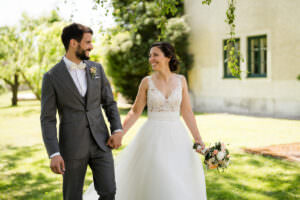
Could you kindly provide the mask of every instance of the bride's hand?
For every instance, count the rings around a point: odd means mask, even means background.
[[[205,149],[205,145],[203,141],[195,141],[196,144],[200,144],[201,148],[200,150],[200,148],[196,149],[196,153],[197,152],[201,154],[204,155],[204,153],[203,153]]]
[[[109,140],[107,141],[107,145],[114,149],[118,149],[122,144],[123,132],[118,132],[110,136]]]

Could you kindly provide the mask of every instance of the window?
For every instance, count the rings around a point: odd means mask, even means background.
[[[236,78],[238,77],[233,76],[228,66],[229,54],[231,47],[232,49],[233,43],[234,42],[229,42],[228,46],[226,50],[225,50],[224,46],[225,47],[227,43],[227,40],[224,40],[223,42],[224,60],[223,64],[224,68],[224,78]],[[238,59],[238,66],[240,66],[240,57],[238,52],[240,52],[240,40],[237,38],[235,38],[235,41],[234,46],[236,55]]]
[[[267,75],[267,38],[264,34],[263,36],[249,37],[248,40],[248,77],[266,77]]]

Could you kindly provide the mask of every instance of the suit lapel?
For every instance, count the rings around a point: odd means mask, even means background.
[[[78,90],[68,70],[67,69],[65,62],[64,63],[63,58],[59,64],[59,68],[58,72],[60,72],[56,74],[56,76],[63,84],[64,85],[78,98],[80,102],[84,105],[85,103]]]
[[[95,80],[91,75],[90,70],[92,66],[87,62],[85,60],[84,62],[86,65],[86,71],[87,87],[87,109],[91,103],[98,95],[99,90],[98,89],[98,85],[99,79]]]
[[[91,99],[92,90],[91,83],[92,79],[91,81],[91,76],[89,72],[90,71],[90,67],[87,62],[83,62],[86,64],[86,69],[85,67],[86,72],[87,88],[87,95],[86,93],[87,97],[87,101],[86,99],[87,106],[87,108],[89,104],[89,100]]]

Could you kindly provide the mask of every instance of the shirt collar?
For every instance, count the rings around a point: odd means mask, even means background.
[[[72,64],[76,64],[70,60],[65,56],[64,55],[63,59],[65,63],[68,70],[70,70],[70,68]],[[82,63],[83,63],[83,61],[79,62]]]

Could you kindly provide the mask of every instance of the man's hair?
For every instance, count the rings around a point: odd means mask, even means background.
[[[65,27],[64,28],[61,37],[62,41],[66,51],[68,51],[69,46],[71,38],[72,39],[74,39],[79,42],[81,41],[84,33],[89,33],[93,34],[93,33],[92,29],[88,27],[78,23],[73,23]]]

